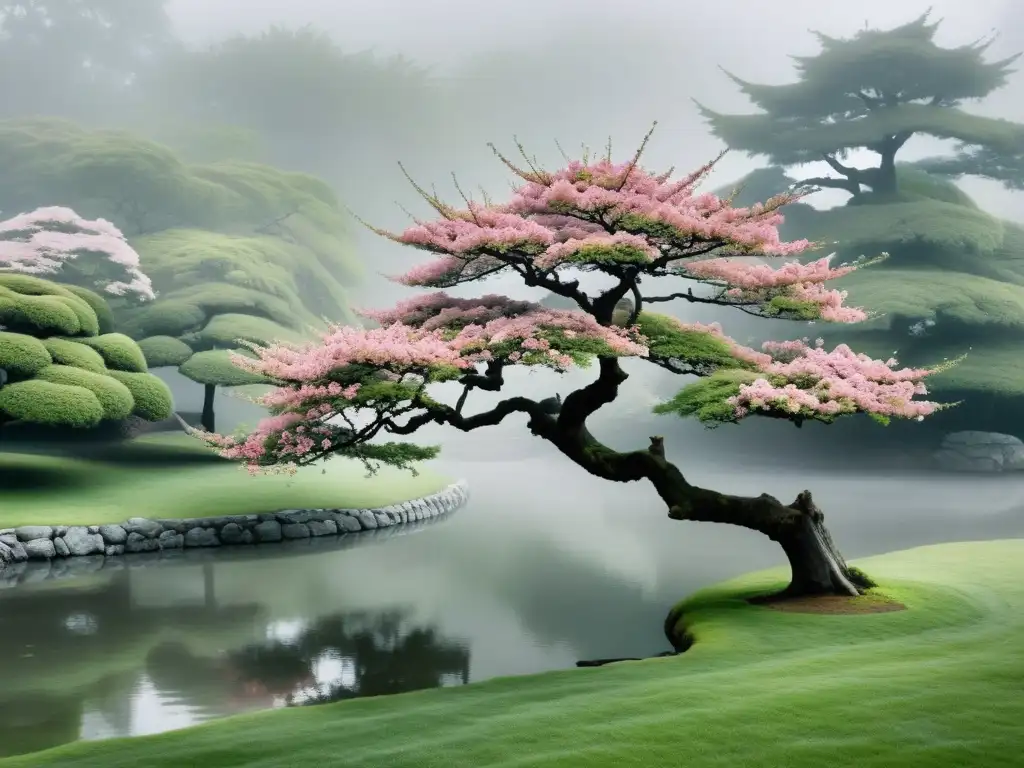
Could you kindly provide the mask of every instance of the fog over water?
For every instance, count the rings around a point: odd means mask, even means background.
[[[437,469],[470,482],[471,502],[448,519],[406,535],[286,548],[277,556],[188,554],[182,563],[120,568],[0,590],[0,756],[86,739],[155,732],[303,698],[317,685],[345,698],[571,667],[579,659],[652,655],[668,650],[662,623],[671,606],[694,590],[752,570],[785,564],[780,547],[741,527],[672,522],[650,484],[611,484],[588,475],[526,429],[519,416],[500,426],[466,435],[426,429],[416,439],[443,446]],[[272,24],[321,27],[348,51],[407,57],[440,81],[461,83],[441,131],[451,140],[422,151],[412,129],[391,143],[367,138],[336,157],[302,157],[303,136],[295,135],[296,158],[323,171],[348,207],[376,224],[400,229],[408,220],[401,208],[428,213],[395,164],[400,159],[417,179],[456,199],[450,172],[468,188],[507,189],[508,174],[486,146],[487,140],[512,153],[516,136],[545,162],[560,162],[555,139],[570,151],[582,143],[601,149],[610,134],[618,154],[629,155],[655,120],[659,124],[645,161],[652,167],[696,168],[721,151],[691,100],[725,112],[749,108],[722,69],[759,82],[784,83],[792,77],[792,56],[816,51],[809,28],[844,37],[865,25],[888,27],[905,22],[929,7],[941,18],[940,43],[959,44],[1003,30],[994,47],[1003,56],[1024,47],[1024,3],[1008,0],[843,3],[814,1],[568,0],[484,4],[467,0],[288,0],[170,0],[171,21],[187,43],[201,48],[236,34],[258,34]],[[757,420],[709,432],[698,424],[652,419],[650,407],[679,388],[681,379],[632,359],[621,400],[594,420],[594,434],[617,449],[644,448],[651,434],[667,433],[666,448],[692,483],[737,494],[769,493],[788,502],[804,489],[811,489],[842,552],[850,559],[944,541],[1024,536],[1024,479],[926,473],[900,453],[855,451],[849,432]],[[416,293],[383,279],[424,257],[359,229],[356,243],[370,275],[352,295],[357,305],[381,307]],[[484,410],[506,395],[561,396],[593,379],[593,371],[551,372],[514,370],[502,394],[473,393],[467,412]],[[962,184],[993,215],[1024,221],[1024,195],[981,180]],[[1024,122],[1024,78],[1020,74],[981,111]],[[687,320],[720,321],[742,341],[754,328],[749,318],[691,305],[681,311]],[[511,278],[451,291],[460,296],[493,291],[531,300],[543,297]],[[732,153],[717,168],[707,187],[726,184],[762,164]],[[253,411],[219,394],[218,428],[226,432],[253,419]],[[169,375],[180,411],[199,411],[202,388]],[[941,142],[915,140],[899,158],[909,160],[935,154]],[[843,199],[824,192],[813,203],[828,208]],[[815,332],[803,323],[789,323],[793,338]],[[449,386],[441,398],[453,403],[458,391]],[[812,166],[793,173],[815,176],[823,170]]]

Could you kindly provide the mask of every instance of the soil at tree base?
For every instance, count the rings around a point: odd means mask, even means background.
[[[791,597],[779,596],[762,596],[749,599],[748,603],[773,610],[796,613],[844,615],[871,614],[907,610],[905,605],[882,595],[867,594],[859,596],[833,595]]]

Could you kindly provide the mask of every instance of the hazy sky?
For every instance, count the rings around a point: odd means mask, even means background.
[[[342,43],[360,48],[373,47],[383,52],[399,51],[426,60],[440,61],[466,53],[517,44],[531,38],[572,34],[573,27],[583,22],[606,21],[609,33],[623,22],[642,24],[677,37],[680,62],[708,56],[731,65],[751,63],[763,74],[787,66],[785,58],[798,46],[814,44],[805,33],[808,26],[839,35],[855,30],[870,18],[872,26],[890,26],[904,21],[932,6],[936,15],[948,19],[946,34],[963,41],[963,36],[982,36],[1002,20],[1015,0],[898,0],[861,0],[857,4],[816,0],[775,0],[769,3],[746,0],[630,0],[521,0],[515,3],[482,3],[477,0],[373,0],[219,0],[171,0],[172,12],[183,33],[192,39],[218,37],[229,31],[257,31],[272,23],[295,25],[314,23],[330,30]]]
[[[1024,3],[1019,0],[862,0],[858,4],[812,0],[778,0],[768,3],[745,0],[525,0],[515,3],[481,3],[476,0],[287,0],[170,0],[171,13],[182,34],[198,44],[236,33],[255,33],[272,24],[295,26],[313,24],[326,30],[347,49],[401,54],[442,70],[468,57],[489,51],[553,49],[581,35],[594,41],[594,82],[577,82],[578,61],[565,85],[577,101],[608,100],[609,112],[598,127],[600,135],[585,136],[571,114],[552,115],[551,98],[528,93],[533,72],[524,60],[524,82],[504,86],[509,92],[508,136],[493,136],[499,143],[516,133],[536,151],[539,135],[549,144],[553,125],[560,140],[571,145],[602,140],[612,132],[618,146],[633,145],[655,118],[663,123],[648,160],[683,167],[700,165],[720,148],[690,103],[691,97],[722,111],[743,111],[744,99],[718,67],[758,82],[785,82],[792,79],[792,55],[813,54],[818,48],[809,28],[844,37],[866,25],[885,28],[904,23],[932,6],[934,17],[945,19],[939,33],[940,44],[957,45],[990,35],[998,27],[1006,30],[997,44],[1001,54],[1024,46],[1024,32],[1012,29],[1017,18],[1024,20]],[[1024,211],[1024,195],[1008,195],[998,185],[970,179],[964,186],[987,208],[996,214],[1019,219]],[[1024,75],[1018,75],[1013,85],[988,101],[984,112],[1024,121]],[[473,145],[450,165],[466,179],[466,170],[490,160],[486,147]],[[719,170],[718,184],[734,178],[758,165],[740,156],[730,156]],[[904,159],[934,154],[942,148],[934,142],[916,140],[904,150]],[[835,205],[846,198],[826,191],[816,198],[816,205]],[[518,112],[514,106],[525,101],[550,113]],[[541,89],[559,85],[557,70]],[[583,122],[592,128],[592,110],[584,108]],[[805,175],[818,175],[829,170],[807,167]],[[662,81],[665,98],[651,99]],[[617,35],[622,42],[616,62],[614,44]]]

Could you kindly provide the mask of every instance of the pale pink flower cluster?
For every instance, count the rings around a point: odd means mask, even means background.
[[[730,286],[725,295],[734,299],[767,299],[771,294],[784,295],[799,301],[817,305],[820,319],[840,323],[854,323],[864,321],[868,315],[863,309],[842,306],[848,294],[844,291],[823,288],[823,282],[846,276],[858,268],[852,264],[835,268],[829,267],[832,255],[806,264],[791,262],[776,268],[763,264],[754,264],[728,258],[720,258],[689,262],[676,270],[687,277],[714,284]]]
[[[602,250],[606,252],[616,249],[627,249],[636,256],[638,261],[652,262],[661,255],[658,249],[650,244],[646,238],[622,232],[612,234],[587,234],[579,238],[571,238],[553,245],[546,249],[544,253],[534,259],[533,263],[538,268],[548,270],[562,264],[583,263],[596,263],[601,260],[599,254]]]
[[[287,344],[261,345],[248,345],[257,356],[253,358],[239,354],[231,355],[232,362],[241,369],[283,381],[309,383],[322,381],[334,370],[355,364],[362,364],[388,369],[407,369],[446,366],[469,367],[473,362],[465,359],[458,350],[443,338],[440,331],[424,332],[399,323],[384,328],[368,329],[345,326],[332,327],[319,341],[300,345]]]
[[[441,258],[394,279],[406,285],[446,287],[498,271],[518,261],[529,261],[539,269],[550,270],[569,263],[584,265],[614,259],[614,250],[626,261],[653,261],[662,256],[658,244],[677,249],[680,259],[686,258],[687,249],[711,242],[726,250],[773,256],[802,253],[813,245],[807,240],[784,243],[779,239],[778,225],[784,220],[778,209],[798,196],[784,196],[747,208],[738,208],[712,194],[694,194],[695,185],[708,173],[709,165],[684,178],[670,182],[668,174],[654,175],[633,164],[614,164],[605,160],[594,163],[573,162],[560,171],[522,173],[526,183],[517,188],[507,205],[491,206],[470,202],[466,210],[451,209],[430,198],[442,217],[437,221],[419,222],[399,235],[388,235],[397,241],[442,254]],[[650,231],[669,228],[672,237],[650,235]]]
[[[110,294],[148,300],[155,298],[151,280],[141,271],[138,253],[129,245],[121,230],[105,219],[87,220],[66,207],[44,207],[28,213],[23,213],[0,223],[0,268],[30,274],[53,274],[61,272],[69,262],[87,255],[100,255],[108,261],[122,277],[118,279],[101,278],[95,286]]]
[[[387,310],[358,310],[359,314],[377,321],[383,326],[399,323],[427,330],[460,328],[470,324],[482,324],[501,317],[520,315],[541,306],[534,303],[514,300],[502,295],[490,294],[474,299],[458,299],[441,291],[414,297],[398,303],[394,308]]]
[[[578,311],[550,309],[531,302],[523,302],[493,295],[477,300],[460,299],[440,293],[405,301],[393,310],[363,313],[391,324],[377,329],[334,327],[319,342],[304,344],[246,345],[256,357],[234,354],[232,360],[239,368],[277,380],[283,384],[256,402],[284,413],[261,421],[256,430],[242,440],[197,432],[198,436],[218,448],[225,457],[243,460],[251,465],[286,463],[318,451],[329,451],[336,429],[327,422],[347,408],[359,406],[352,402],[360,392],[360,384],[343,385],[329,380],[332,373],[353,365],[366,365],[394,381],[438,367],[473,368],[476,364],[497,359],[565,371],[575,363],[570,351],[584,339],[600,342],[602,355],[647,357],[646,340],[634,329],[601,326],[592,316]]]
[[[559,214],[571,210],[605,215],[612,224],[628,215],[648,222],[666,224],[673,228],[678,239],[691,238],[707,241],[721,241],[728,246],[739,246],[742,250],[770,255],[797,254],[812,246],[806,239],[785,244],[779,239],[778,226],[784,219],[776,210],[795,196],[775,200],[747,208],[735,208],[728,201],[711,194],[694,195],[695,186],[707,174],[707,166],[686,177],[673,181],[665,174],[656,175],[629,163],[617,164],[602,160],[590,165],[576,160],[558,172],[538,175],[516,190],[516,194],[504,210],[526,216],[537,214]]]
[[[928,394],[923,380],[938,369],[895,368],[899,364],[894,358],[882,362],[854,352],[846,345],[840,345],[831,351],[824,350],[824,340],[818,338],[813,346],[802,340],[763,343],[761,351],[745,347],[723,333],[720,324],[677,323],[682,330],[708,333],[725,342],[735,358],[751,365],[765,376],[740,387],[739,393],[728,401],[735,409],[736,418],[741,418],[759,410],[811,416],[861,412],[896,418],[924,418],[943,407],[938,403],[912,399]]]
[[[856,267],[848,265],[835,268],[830,267],[831,255],[809,263],[790,262],[776,268],[763,264],[748,263],[736,259],[720,258],[690,262],[681,267],[686,276],[701,280],[720,282],[746,290],[789,287],[811,283],[822,283],[845,276],[855,271]]]

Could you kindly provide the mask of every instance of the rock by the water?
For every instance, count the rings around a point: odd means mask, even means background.
[[[337,524],[332,520],[318,521],[312,520],[307,525],[310,535],[316,537],[330,535],[336,535],[338,532]]]
[[[99,533],[108,545],[122,545],[126,540],[128,535],[124,528],[119,525],[101,525],[99,528]]]
[[[283,538],[292,540],[297,539],[304,539],[310,537],[310,530],[306,524],[302,523],[289,523],[282,526],[281,530]]]
[[[977,431],[963,431],[946,435],[940,447],[933,455],[934,462],[938,468],[948,471],[990,473],[1024,471],[1024,441],[1012,435]]]
[[[53,528],[50,526],[23,526],[15,529],[15,534],[19,541],[23,542],[27,542],[39,539],[50,539],[53,535]]]
[[[157,540],[153,538],[149,538],[136,531],[131,531],[128,535],[125,544],[125,552],[130,553],[152,552],[157,551],[160,547]]]
[[[378,526],[376,517],[370,510],[360,510],[357,516],[362,528],[369,530],[376,529]]]
[[[229,522],[220,530],[220,538],[223,544],[230,545],[235,545],[243,543],[243,535],[244,531],[241,526],[233,522]]]
[[[49,560],[56,556],[56,551],[54,542],[48,538],[41,538],[41,537],[25,542],[24,547],[29,560]]]
[[[123,526],[127,533],[136,533],[148,539],[154,539],[163,531],[163,526],[156,521],[143,518],[130,518]]]
[[[184,535],[171,530],[165,530],[158,537],[157,542],[160,549],[165,550],[172,550],[184,548]]]
[[[212,528],[204,528],[196,527],[188,531],[184,537],[184,545],[187,547],[212,547],[219,546],[221,543],[216,531]]]
[[[125,553],[125,548],[123,544],[113,544],[106,547],[104,552],[105,556],[110,557],[121,555]]]
[[[282,540],[282,531],[281,524],[275,520],[267,520],[255,525],[254,531],[257,542],[278,542]]]
[[[362,530],[359,520],[352,516],[342,514],[338,514],[335,519],[335,521],[340,531],[345,532],[358,532]]]
[[[88,527],[76,526],[71,526],[63,538],[71,555],[78,556],[85,556],[95,554],[103,555],[105,548],[103,537],[98,533],[90,533]]]
[[[56,555],[62,557],[66,557],[70,556],[70,551],[63,537],[53,539],[54,548]]]

